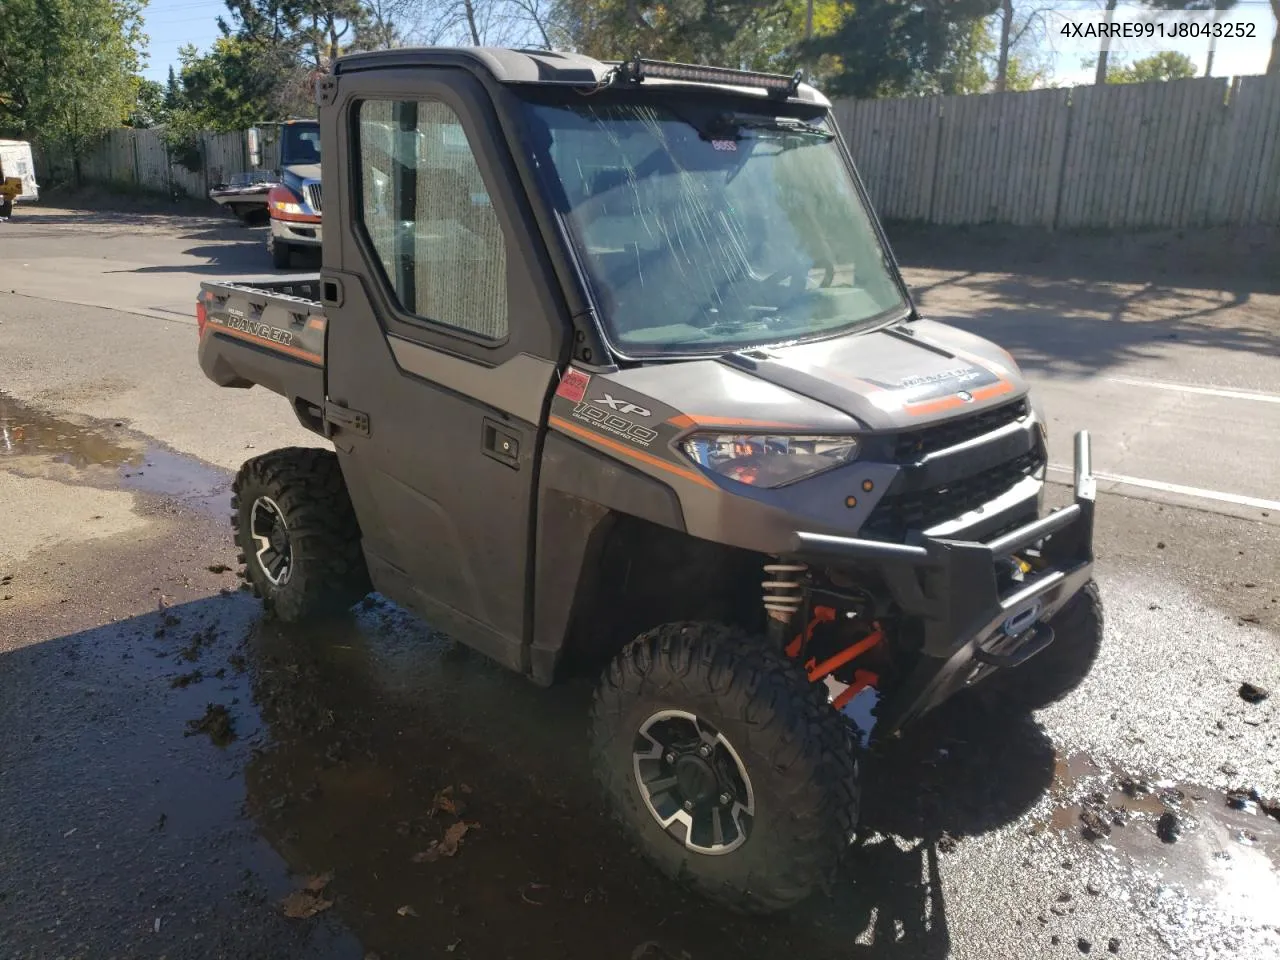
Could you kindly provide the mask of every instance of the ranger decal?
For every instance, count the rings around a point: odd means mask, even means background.
[[[284,345],[292,345],[295,334],[261,322],[248,320],[241,316],[229,316],[224,320],[210,318],[212,322],[266,340]]]

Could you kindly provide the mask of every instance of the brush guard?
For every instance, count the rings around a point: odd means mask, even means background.
[[[1074,503],[986,542],[924,537],[912,545],[803,532],[797,534],[793,560],[852,568],[873,565],[886,582],[896,604],[906,616],[921,620],[924,640],[918,664],[902,685],[885,696],[878,711],[875,735],[879,739],[894,734],[965,687],[970,686],[996,670],[1020,665],[1053,643],[1053,631],[1046,623],[1091,579],[1093,563],[1093,528],[1096,486],[1091,467],[1091,447],[1087,430],[1075,434]],[[999,564],[1025,553],[1034,556],[1022,581],[1002,589],[997,573]],[[807,608],[802,623],[810,622]]]

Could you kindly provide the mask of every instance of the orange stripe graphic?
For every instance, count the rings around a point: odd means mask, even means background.
[[[694,426],[729,426],[762,427],[792,429],[799,429],[801,425],[783,422],[707,416],[701,415],[678,415],[668,419],[667,423],[682,429]]]
[[[206,332],[210,330],[216,330],[220,333],[266,347],[319,365],[323,365],[323,357],[319,355],[303,349],[283,344],[212,322],[206,325]]]
[[[716,489],[716,485],[702,474],[687,470],[660,458],[607,438],[594,431],[557,416],[550,416],[550,423],[554,426],[629,457],[674,474],[708,488]]]
[[[904,404],[904,411],[912,415],[921,415],[939,412],[962,406],[966,403],[958,396],[952,395],[936,400]],[[1013,384],[1003,379],[999,383],[973,391],[972,395],[974,400],[984,400],[1013,391]]]

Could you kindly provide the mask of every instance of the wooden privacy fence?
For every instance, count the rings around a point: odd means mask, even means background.
[[[885,219],[952,225],[994,223],[1062,228],[1133,229],[1280,224],[1280,75],[1237,78],[1212,78],[967,96],[835,102],[834,113],[880,215]]]
[[[209,189],[230,175],[249,170],[247,132],[203,133],[197,136],[195,145],[200,161],[198,170],[190,170],[168,149],[160,130],[123,128],[112,131],[80,157],[81,177],[86,182],[106,185],[123,184],[166,193],[180,192],[196,198],[207,197]],[[36,150],[37,175],[45,182],[71,180],[73,176],[73,160],[69,155]]]

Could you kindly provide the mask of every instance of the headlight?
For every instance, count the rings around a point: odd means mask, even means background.
[[[289,188],[283,185],[277,185],[268,192],[268,202],[271,209],[278,213],[297,216],[303,214],[300,197]]]
[[[685,455],[706,470],[752,486],[773,488],[832,469],[855,459],[858,452],[858,441],[855,437],[837,436],[695,434],[682,441],[680,446]]]

